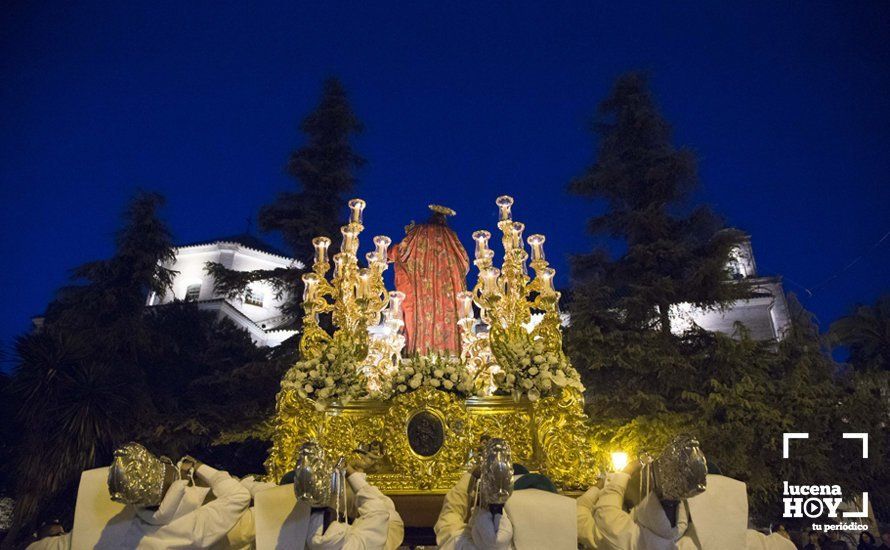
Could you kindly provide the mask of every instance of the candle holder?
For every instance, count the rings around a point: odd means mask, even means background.
[[[363,212],[366,206],[366,202],[361,199],[353,199],[349,201],[348,205],[350,209],[350,225],[362,226],[362,222]],[[357,230],[361,232],[361,229]]]
[[[303,336],[299,345],[302,356],[309,359],[320,356],[335,340],[339,340],[357,352],[359,365],[366,375],[376,380],[372,385],[379,385],[378,375],[393,369],[393,363],[397,364],[405,340],[399,330],[403,324],[399,305],[404,296],[396,297],[400,303],[391,304],[392,295],[385,287],[382,274],[386,267],[386,254],[391,238],[381,235],[374,237],[375,250],[366,254],[367,266],[360,267],[358,261],[359,235],[363,230],[362,219],[366,204],[362,199],[349,200],[350,222],[341,228],[342,239],[340,252],[333,256],[333,270],[330,281],[327,277],[330,266],[328,256],[331,239],[319,236],[312,241],[315,251],[313,271],[303,275],[304,290],[303,301]],[[397,311],[398,317],[387,321],[388,333],[370,335],[369,330],[379,324],[384,311]],[[330,335],[321,327],[319,317],[329,314],[335,331]]]
[[[546,261],[543,246],[546,241],[545,235],[533,234],[528,239],[531,255],[525,248],[522,236],[526,225],[513,219],[513,198],[501,195],[496,201],[499,212],[498,227],[501,231],[504,254],[500,268],[493,267],[494,253],[488,245],[491,234],[483,229],[472,234],[476,245],[476,259],[474,263],[478,270],[478,281],[469,293],[480,312],[479,319],[471,318],[462,295],[457,295],[462,318],[459,322],[462,335],[462,356],[467,364],[474,364],[483,377],[488,376],[494,388],[494,373],[504,371],[500,363],[513,361],[509,342],[539,343],[544,349],[561,351],[562,340],[558,304],[560,295],[553,286],[555,272]],[[479,331],[478,327],[488,325],[489,332]],[[529,276],[529,263],[534,273],[534,279]],[[532,318],[533,310],[544,315]]]

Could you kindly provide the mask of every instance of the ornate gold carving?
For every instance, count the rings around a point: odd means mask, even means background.
[[[594,483],[596,475],[602,462],[602,452],[595,443],[588,423],[589,421],[583,410],[583,396],[578,392],[566,388],[559,396],[543,399],[534,404],[535,436],[538,442],[540,455],[543,459],[541,469],[559,487],[566,489],[585,489]]]
[[[477,397],[463,400],[453,394],[426,387],[382,401],[355,398],[380,395],[400,366],[404,338],[400,333],[402,292],[387,292],[383,282],[389,237],[374,237],[375,250],[366,255],[367,267],[360,267],[357,255],[365,202],[357,198],[350,201],[350,222],[342,228],[341,251],[333,256],[334,269],[328,281],[330,238],[314,238],[315,257],[312,271],[304,274],[302,358],[286,375],[278,398],[273,446],[266,464],[269,477],[276,481],[293,467],[295,450],[308,439],[314,439],[333,456],[349,456],[358,446],[378,440],[384,442],[387,462],[381,470],[369,474],[370,481],[390,493],[446,492],[461,475],[470,453],[483,435],[502,438],[510,443],[513,457],[531,469],[545,472],[561,489],[584,489],[593,482],[602,453],[596,448],[583,408],[580,379],[563,352],[558,293],[552,285],[555,272],[544,259],[544,235],[530,235],[530,256],[521,238],[525,225],[512,219],[513,198],[502,196],[497,199],[504,257],[500,270],[493,267],[494,252],[488,247],[489,231],[474,232],[479,279],[471,291],[458,293],[463,347],[461,360],[475,377]],[[423,457],[411,448],[408,431],[409,420],[424,410],[442,422],[445,436],[437,452]],[[336,331],[331,336],[323,329],[318,316],[329,316]],[[476,332],[475,303],[489,331]],[[367,327],[381,322],[386,334],[370,337]],[[513,395],[506,397],[489,396],[495,390]],[[529,265],[536,277],[529,277]]]
[[[510,397],[486,397],[463,400],[453,394],[425,388],[385,401],[359,400],[344,406],[334,404],[322,410],[312,401],[301,399],[292,392],[283,391],[279,394],[278,413],[274,444],[267,465],[270,478],[276,480],[293,468],[295,450],[307,439],[315,438],[324,449],[335,455],[347,456],[361,444],[377,440],[384,442],[387,464],[383,470],[369,475],[369,481],[388,493],[445,493],[463,473],[470,452],[478,443],[481,436],[501,437],[510,443],[516,461],[548,475],[563,490],[585,489],[595,481],[601,454],[596,447],[583,410],[583,400],[577,392],[564,390],[560,397],[547,397],[533,403],[525,399],[515,400]],[[408,438],[407,426],[413,416],[420,411],[427,411],[443,421],[445,432],[444,442],[438,452],[427,458],[412,451]]]
[[[385,417],[384,434],[388,454],[396,472],[404,475],[401,486],[393,489],[449,489],[448,481],[453,482],[461,472],[461,465],[466,461],[468,450],[467,412],[465,406],[452,394],[427,388],[422,388],[416,391],[392,399]],[[428,457],[421,456],[412,449],[408,439],[407,426],[413,416],[420,411],[427,411],[439,418],[445,426],[445,436],[443,444],[437,453]]]

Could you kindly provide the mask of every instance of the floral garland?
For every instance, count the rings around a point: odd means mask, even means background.
[[[354,400],[368,397],[385,399],[426,387],[455,394],[463,398],[487,394],[489,381],[487,374],[478,380],[457,357],[444,355],[418,356],[402,359],[397,369],[387,376],[389,383],[373,394],[369,394],[367,377],[358,366],[363,351],[348,343],[334,338],[320,355],[300,360],[288,370],[282,380],[282,388],[295,391],[301,398],[315,401],[317,408],[324,409],[330,403],[335,401],[346,404]],[[531,401],[558,394],[564,387],[584,391],[579,375],[561,349],[548,349],[544,342],[524,332],[520,334],[503,334],[492,342],[499,369],[492,369],[492,380],[497,394],[513,395],[516,399],[524,395]]]
[[[390,376],[391,386],[389,390],[390,396],[395,395],[409,393],[422,387],[430,387],[437,390],[454,393],[462,397],[472,396],[474,392],[474,381],[472,375],[467,371],[466,367],[457,357],[433,355],[431,356],[415,356],[410,358],[402,359],[397,370]]]
[[[338,401],[343,404],[367,396],[367,379],[358,367],[360,351],[346,342],[341,342],[335,337],[319,356],[300,360],[287,371],[281,382],[282,389],[293,389],[301,398],[315,400],[323,409],[329,402]]]
[[[530,401],[537,401],[539,398],[557,394],[564,388],[573,388],[579,391],[585,391],[579,375],[561,349],[549,349],[540,339],[536,340],[526,333],[521,335],[507,335],[495,346],[495,354],[498,359],[501,370],[494,373],[493,380],[499,392],[512,394],[516,396],[525,394]]]

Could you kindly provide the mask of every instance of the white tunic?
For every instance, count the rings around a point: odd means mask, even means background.
[[[66,533],[58,536],[45,537],[28,545],[25,550],[69,550],[71,547],[71,533]]]
[[[163,549],[208,548],[221,540],[235,525],[247,509],[251,498],[248,490],[226,472],[216,470],[206,465],[201,465],[196,472],[197,478],[210,488],[191,487],[183,480],[173,482],[157,510],[138,509],[127,528],[110,532],[111,536],[101,538],[95,548],[136,549]],[[210,491],[216,499],[203,504]]]
[[[577,500],[578,532],[579,542],[586,548],[594,548],[598,550],[673,550],[677,548],[675,541],[680,535],[678,529],[671,527],[660,503],[653,492],[646,496],[640,504],[629,513],[624,511],[623,506],[624,497],[630,476],[622,472],[609,474],[602,490],[593,487]]]
[[[367,482],[365,474],[357,472],[348,477],[349,486],[354,494],[352,501],[357,514],[352,524],[334,522],[323,530],[324,513],[320,511],[312,512],[307,504],[296,501],[292,484],[258,493],[255,511],[256,516],[257,546],[258,550],[284,549],[341,550],[389,550],[397,548],[401,544],[404,533],[404,525],[392,501],[375,487]]]
[[[577,546],[577,538],[575,520],[573,516],[575,503],[569,498],[537,489],[525,489],[514,492],[504,505],[504,514],[493,514],[487,509],[477,506],[470,511],[469,490],[473,477],[467,472],[446,495],[435,528],[438,548],[448,550],[536,550],[543,547],[545,540],[548,550],[574,550]]]
[[[349,476],[348,481],[355,495],[355,503],[358,515],[352,524],[333,522],[323,531],[323,513],[315,512],[310,515],[308,533],[312,534],[305,547],[312,550],[367,550],[397,548],[401,543],[404,533],[404,525],[394,506],[393,502],[378,489],[367,482],[365,473],[355,472]]]
[[[724,550],[732,548],[754,550],[794,550],[794,544],[777,534],[767,536],[746,528],[748,518],[747,497],[744,483],[721,476],[708,475],[707,488],[705,492],[684,502],[679,508],[676,528],[671,527],[655,494],[651,493],[629,513],[622,509],[624,496],[629,476],[623,473],[609,475],[603,489],[591,488],[577,501],[577,515],[579,543],[586,548],[601,550]]]

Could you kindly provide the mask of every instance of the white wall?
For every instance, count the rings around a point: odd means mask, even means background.
[[[672,333],[681,334],[696,325],[708,331],[719,332],[735,337],[740,336],[736,325],[737,321],[745,326],[751,338],[757,340],[781,340],[790,326],[790,317],[781,283],[776,279],[761,279],[756,282],[756,291],[764,296],[734,302],[725,310],[696,308],[689,304],[678,304],[671,307]]]
[[[164,297],[148,296],[147,305],[158,305],[185,299],[188,287],[195,284],[201,285],[198,301],[203,302],[224,298],[215,292],[213,278],[206,274],[204,269],[207,262],[216,262],[236,271],[270,270],[289,267],[293,260],[245,247],[236,243],[217,242],[209,244],[185,247],[176,250],[176,259],[168,267],[178,272],[173,281],[172,290],[167,292]],[[257,325],[256,329],[273,329],[281,315],[279,307],[283,304],[287,296],[276,299],[274,290],[270,284],[263,282],[251,283],[251,289],[263,295],[262,306],[247,303],[241,298],[229,299],[225,301],[250,321]],[[266,339],[270,340],[270,345],[277,345],[282,340],[292,335],[292,331],[280,331],[281,334],[256,335],[250,332],[259,345],[267,345]],[[239,324],[246,324],[246,319],[234,319]],[[228,310],[224,309],[220,313],[224,313]]]

